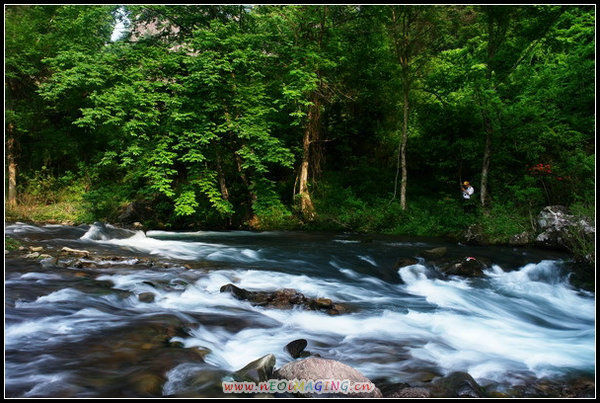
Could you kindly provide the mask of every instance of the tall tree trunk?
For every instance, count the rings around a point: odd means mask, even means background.
[[[226,185],[225,176],[222,167],[220,154],[217,151],[216,157],[217,167],[218,179],[220,187],[221,194],[223,198],[223,199],[228,200],[229,198],[229,194],[228,189]]]
[[[402,211],[406,209],[406,195],[407,177],[406,158],[407,132],[408,127],[409,107],[409,89],[407,86],[404,90],[403,99],[404,104],[403,107],[403,126],[401,144],[401,166],[402,170],[401,189],[401,193],[400,198]]]
[[[8,205],[17,205],[16,179],[17,171],[17,166],[15,160],[15,140],[13,134],[13,124],[9,122],[8,127],[7,153],[8,173]]]
[[[491,154],[491,145],[493,132],[493,128],[490,119],[486,114],[484,117],[484,121],[486,132],[486,139],[483,157],[481,176],[480,200],[482,206],[486,206],[487,196],[487,192],[488,176]]]
[[[223,170],[220,154],[217,150],[216,156],[217,168],[218,178],[220,189],[221,195],[224,200],[229,200],[229,192],[226,183],[225,176]],[[232,215],[228,215],[227,220],[229,226],[231,227],[232,223]]]
[[[397,194],[398,177],[400,169],[402,173],[400,191],[400,201],[402,210],[406,210],[406,194],[407,178],[406,155],[406,150],[408,131],[408,123],[410,107],[409,100],[412,82],[411,62],[412,58],[411,49],[411,38],[410,29],[412,18],[415,16],[411,13],[403,13],[397,14],[397,7],[392,7],[392,18],[393,26],[392,30],[395,53],[398,63],[401,67],[402,81],[403,111],[403,122],[401,139],[399,143],[393,199],[395,199]]]
[[[314,219],[314,208],[308,187],[308,180],[310,165],[310,156],[311,142],[318,137],[318,133],[320,121],[320,106],[318,96],[316,93],[312,98],[312,104],[309,108],[307,118],[307,123],[303,138],[303,151],[302,162],[299,174],[299,183],[300,209],[303,216],[310,220]]]
[[[256,194],[250,189],[250,183],[248,179],[243,170],[242,165],[241,157],[235,152],[235,157],[238,173],[244,184],[247,189],[247,197],[249,208],[248,221],[252,227],[255,223],[258,223],[258,219],[252,208],[253,205],[257,198]]]

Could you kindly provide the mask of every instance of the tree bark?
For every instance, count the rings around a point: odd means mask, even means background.
[[[399,173],[400,169],[402,173],[400,191],[400,201],[402,210],[406,210],[406,194],[407,178],[406,155],[406,150],[408,131],[408,123],[410,107],[409,100],[412,82],[411,71],[411,41],[409,32],[412,21],[412,14],[402,13],[399,16],[396,12],[396,8],[392,8],[392,15],[393,27],[392,31],[396,57],[401,68],[402,80],[403,112],[403,118],[402,135],[399,144],[395,179],[394,184],[394,192],[392,200],[396,198]]]
[[[481,205],[485,207],[487,200],[487,191],[488,177],[491,154],[491,145],[492,141],[493,129],[491,122],[488,116],[484,116],[484,121],[486,132],[486,139],[483,157],[481,176],[480,197]]]
[[[16,179],[17,171],[17,166],[15,160],[15,140],[13,136],[13,126],[11,122],[8,125],[7,155],[8,171],[8,205],[17,205]]]
[[[401,188],[401,192],[400,196],[401,206],[402,210],[406,210],[406,194],[407,178],[406,155],[407,135],[409,111],[409,90],[407,87],[404,91],[403,98],[404,103],[403,108],[403,126],[401,144],[401,165],[402,171]]]
[[[223,198],[223,199],[228,200],[229,198],[229,193],[226,184],[225,176],[222,167],[220,154],[218,153],[217,152],[216,159],[217,165],[218,179],[220,187],[221,194]]]
[[[302,215],[306,218],[310,220],[314,219],[315,213],[314,208],[308,187],[308,180],[310,164],[310,153],[311,143],[317,136],[319,128],[320,116],[320,106],[317,94],[313,96],[312,104],[309,108],[307,118],[307,126],[306,126],[303,138],[303,154],[301,168],[299,174],[299,182],[300,210]]]
[[[247,195],[249,208],[248,221],[252,227],[258,222],[258,218],[252,209],[252,207],[257,198],[256,194],[250,189],[250,184],[247,177],[243,171],[241,157],[235,152],[235,157],[237,168],[239,175],[248,191]]]

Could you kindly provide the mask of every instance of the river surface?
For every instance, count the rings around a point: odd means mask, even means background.
[[[278,367],[292,360],[282,348],[298,337],[308,339],[308,351],[352,365],[372,380],[415,384],[456,371],[466,371],[483,385],[495,385],[499,389],[537,378],[595,373],[595,296],[570,286],[564,262],[569,256],[550,251],[504,247],[473,247],[436,240],[347,234],[322,234],[291,232],[140,232],[123,240],[99,235],[95,226],[36,226],[19,223],[5,225],[5,235],[54,251],[66,246],[101,254],[132,258],[115,265],[81,268],[65,267],[54,260],[27,260],[17,256],[5,258],[5,388],[7,397],[222,396],[220,381],[253,360],[273,352]],[[229,282],[248,290],[268,291],[291,287],[310,297],[326,297],[350,307],[350,313],[333,316],[299,308],[284,310],[254,306],[218,289]],[[475,256],[491,263],[482,278],[441,277],[429,261],[395,269],[397,258],[417,256],[423,250],[446,245],[449,257]],[[135,258],[151,256],[174,262],[170,267],[134,265]],[[154,292],[154,303],[139,302],[139,293]]]

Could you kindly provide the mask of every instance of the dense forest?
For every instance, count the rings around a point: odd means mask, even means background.
[[[5,10],[5,135],[7,219],[79,222],[100,220],[174,229],[235,228],[336,230],[436,236],[457,235],[475,223],[490,241],[501,241],[534,227],[534,218],[544,205],[567,205],[574,214],[593,216],[595,195],[595,11],[593,6],[237,6],[7,6]],[[461,196],[461,183],[468,180],[476,190],[467,207]]]

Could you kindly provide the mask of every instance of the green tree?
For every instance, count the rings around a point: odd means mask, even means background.
[[[233,18],[226,22],[216,18],[192,30],[188,37],[177,36],[175,42],[163,32],[181,32],[179,26],[166,19],[150,30],[142,20],[133,23],[133,40],[109,45],[91,59],[78,52],[63,52],[50,61],[56,74],[44,88],[44,96],[49,100],[55,100],[70,91],[90,90],[90,106],[81,109],[82,116],[74,122],[78,126],[91,128],[109,137],[108,147],[99,163],[123,171],[129,183],[145,184],[138,193],[156,193],[171,199],[175,216],[188,216],[197,212],[201,194],[220,215],[231,215],[235,210],[229,199],[222,157],[236,162],[238,174],[246,187],[253,212],[259,212],[280,203],[269,178],[269,171],[273,165],[290,166],[292,157],[290,153],[271,133],[272,100],[266,95],[264,67],[270,56],[263,51],[261,34],[248,31]],[[204,17],[203,8],[197,10]]]
[[[437,8],[429,6],[389,6],[386,15],[386,23],[391,43],[391,47],[399,67],[399,77],[401,84],[402,124],[401,137],[398,146],[396,172],[393,197],[395,200],[397,193],[398,176],[401,169],[400,203],[404,211],[406,207],[407,168],[406,159],[406,149],[408,136],[411,92],[435,49],[435,40],[440,37],[436,30],[438,21]]]
[[[60,116],[53,113],[51,109],[37,93],[38,86],[46,80],[51,73],[43,60],[65,50],[78,49],[93,53],[105,44],[109,39],[114,18],[112,13],[115,7],[85,6],[7,6],[5,15],[6,33],[5,47],[6,145],[9,183],[8,190],[8,202],[14,204],[17,200],[16,190],[17,170],[20,159],[22,163],[28,162],[25,156],[20,155],[20,149],[47,155],[49,143],[53,145],[52,155],[48,156],[47,160],[56,159],[73,139],[67,135],[56,139],[57,133],[62,134]]]

